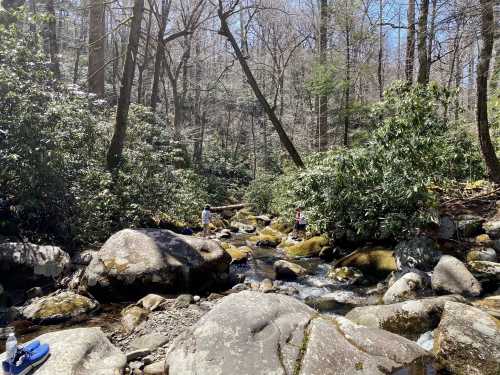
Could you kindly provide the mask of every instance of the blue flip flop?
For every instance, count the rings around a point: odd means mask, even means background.
[[[3,362],[3,368],[6,373],[13,375],[26,375],[34,368],[40,365],[48,358],[49,354],[49,345],[45,344],[40,344],[40,342],[35,341],[24,347],[19,348],[16,357],[15,363],[11,365],[7,362]]]

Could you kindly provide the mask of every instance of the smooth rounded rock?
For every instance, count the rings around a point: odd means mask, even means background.
[[[416,298],[418,290],[423,288],[424,282],[423,277],[418,273],[414,272],[410,272],[405,274],[391,285],[384,295],[383,300],[385,304],[390,304]]]
[[[472,248],[467,254],[466,258],[467,262],[478,261],[483,261],[496,262],[497,260],[497,254],[495,250],[491,248]]]
[[[293,279],[307,274],[307,270],[303,267],[297,264],[283,260],[278,260],[273,264],[273,268],[276,274],[276,279]]]
[[[101,329],[97,328],[80,328],[58,331],[45,334],[35,338],[41,342],[48,344],[50,348],[50,355],[44,364],[33,371],[33,375],[57,375],[61,374],[96,375],[114,375],[122,373],[126,365],[126,356],[117,348],[111,343]],[[5,353],[0,356],[0,361],[5,360]]]
[[[299,375],[330,375],[361,374],[380,375],[390,373],[415,361],[428,358],[428,353],[413,342],[385,331],[359,326],[342,317],[321,317],[312,309],[294,298],[282,295],[244,291],[226,297],[192,327],[173,341],[166,355],[165,367],[168,374],[182,375],[203,374],[278,375],[294,374]]]
[[[169,230],[147,229],[125,229],[112,235],[94,256],[84,275],[84,279],[89,287],[98,288],[114,288],[130,291],[130,286],[135,286],[143,291],[149,288],[157,288],[161,286],[163,289],[182,290],[204,288],[222,281],[227,274],[231,260],[230,256],[220,246],[216,241],[177,234]]]
[[[478,296],[482,290],[481,285],[478,281],[461,261],[454,257],[447,255],[443,255],[435,268],[434,268],[431,278],[432,289],[438,292],[443,292],[473,296]]]

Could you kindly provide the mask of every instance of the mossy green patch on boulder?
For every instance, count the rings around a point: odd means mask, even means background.
[[[273,220],[270,226],[270,227],[276,231],[286,234],[290,233],[293,229],[292,225],[280,219],[275,219],[277,220]]]
[[[289,256],[296,257],[306,257],[317,256],[321,250],[324,246],[328,245],[329,241],[327,237],[323,236],[316,236],[311,238],[290,246],[284,246],[283,249],[285,253]]]
[[[391,250],[379,247],[366,249],[360,249],[353,252],[335,263],[335,267],[354,267],[359,269],[364,272],[373,274],[379,276],[385,276],[394,271],[397,271],[396,261],[394,257],[394,252]]]
[[[61,291],[44,297],[33,299],[28,306],[23,309],[22,314],[24,318],[39,322],[45,322],[70,319],[91,312],[98,308],[99,304],[98,302],[89,298],[70,291]]]
[[[328,273],[328,277],[333,280],[340,282],[345,282],[351,284],[355,283],[363,277],[363,275],[361,271],[355,268],[351,267],[342,267],[338,268],[334,268]]]
[[[252,250],[248,247],[244,247],[238,248],[235,246],[231,244],[224,242],[220,244],[224,249],[230,255],[232,260],[231,263],[243,263],[247,261],[248,257]]]
[[[282,233],[279,232],[269,227],[266,227],[260,231],[258,235],[250,237],[248,241],[255,242],[258,246],[267,247],[276,247],[281,243],[282,239]]]

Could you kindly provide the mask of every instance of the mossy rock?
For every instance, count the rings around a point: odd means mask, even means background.
[[[233,216],[232,221],[236,221],[247,225],[256,226],[258,225],[258,221],[256,216],[252,212],[247,209],[243,209],[238,211],[237,211],[235,215]]]
[[[249,240],[252,242],[256,242],[257,246],[266,247],[276,247],[281,243],[282,239],[282,233],[275,230],[270,227],[266,227],[258,233],[258,235],[250,237]]]
[[[316,236],[311,238],[290,246],[284,246],[283,249],[288,256],[297,257],[308,257],[317,256],[323,247],[328,245],[329,241],[327,237],[321,236]]]
[[[377,247],[378,248],[366,249],[361,249],[357,250],[336,262],[334,267],[354,267],[359,269],[364,272],[374,274],[378,276],[385,276],[394,271],[397,271],[397,266],[393,251],[385,248]]]
[[[92,312],[98,308],[99,304],[98,302],[89,298],[70,291],[63,291],[48,296],[35,299],[26,307],[23,309],[22,314],[25,318],[33,321],[40,322],[60,321],[69,319]]]
[[[252,250],[248,247],[244,247],[238,248],[233,245],[226,242],[222,242],[221,245],[224,249],[230,255],[232,260],[231,263],[243,263],[247,261],[248,257]]]
[[[282,221],[284,220],[277,219],[279,220],[273,220],[270,226],[273,230],[286,234],[290,233],[293,229],[293,226],[289,223]]]
[[[349,267],[341,267],[339,268],[334,268],[328,273],[328,277],[333,280],[340,282],[346,282],[344,283],[354,284],[364,276],[361,271],[355,268]]]

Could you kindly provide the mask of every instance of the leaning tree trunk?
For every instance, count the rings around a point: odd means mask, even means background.
[[[480,145],[489,176],[495,182],[500,184],[500,163],[495,153],[495,150],[491,140],[489,132],[488,111],[488,76],[494,41],[494,31],[493,0],[480,0],[481,8],[481,34],[483,43],[480,54],[480,59],[477,71],[477,122]]]
[[[406,81],[411,85],[413,82],[414,67],[415,43],[415,0],[409,0],[408,4],[407,17],[408,30],[407,33],[407,40],[405,64],[405,71]]]
[[[141,24],[144,5],[144,0],[135,0],[126,54],[121,83],[115,122],[114,133],[108,150],[107,159],[107,164],[108,170],[113,171],[119,168],[121,160],[126,133],[132,86],[133,82],[140,35]]]
[[[283,128],[281,123],[260,89],[246,61],[245,57],[242,53],[240,48],[229,27],[227,19],[231,14],[223,12],[223,7],[222,0],[219,0],[218,14],[221,24],[219,34],[227,38],[232,47],[239,62],[250,86],[259,102],[268,116],[278,134],[283,147],[287,150],[295,165],[300,168],[306,168],[298,152]]]
[[[417,80],[418,84],[427,85],[429,81],[429,70],[427,52],[427,26],[428,20],[429,0],[422,0],[420,7],[418,38],[418,50],[419,68]]]
[[[105,74],[104,70],[105,58],[105,24],[105,11],[104,0],[90,0],[89,11],[89,38],[88,73],[88,83],[89,91],[96,94],[101,97],[104,96],[104,90]]]

